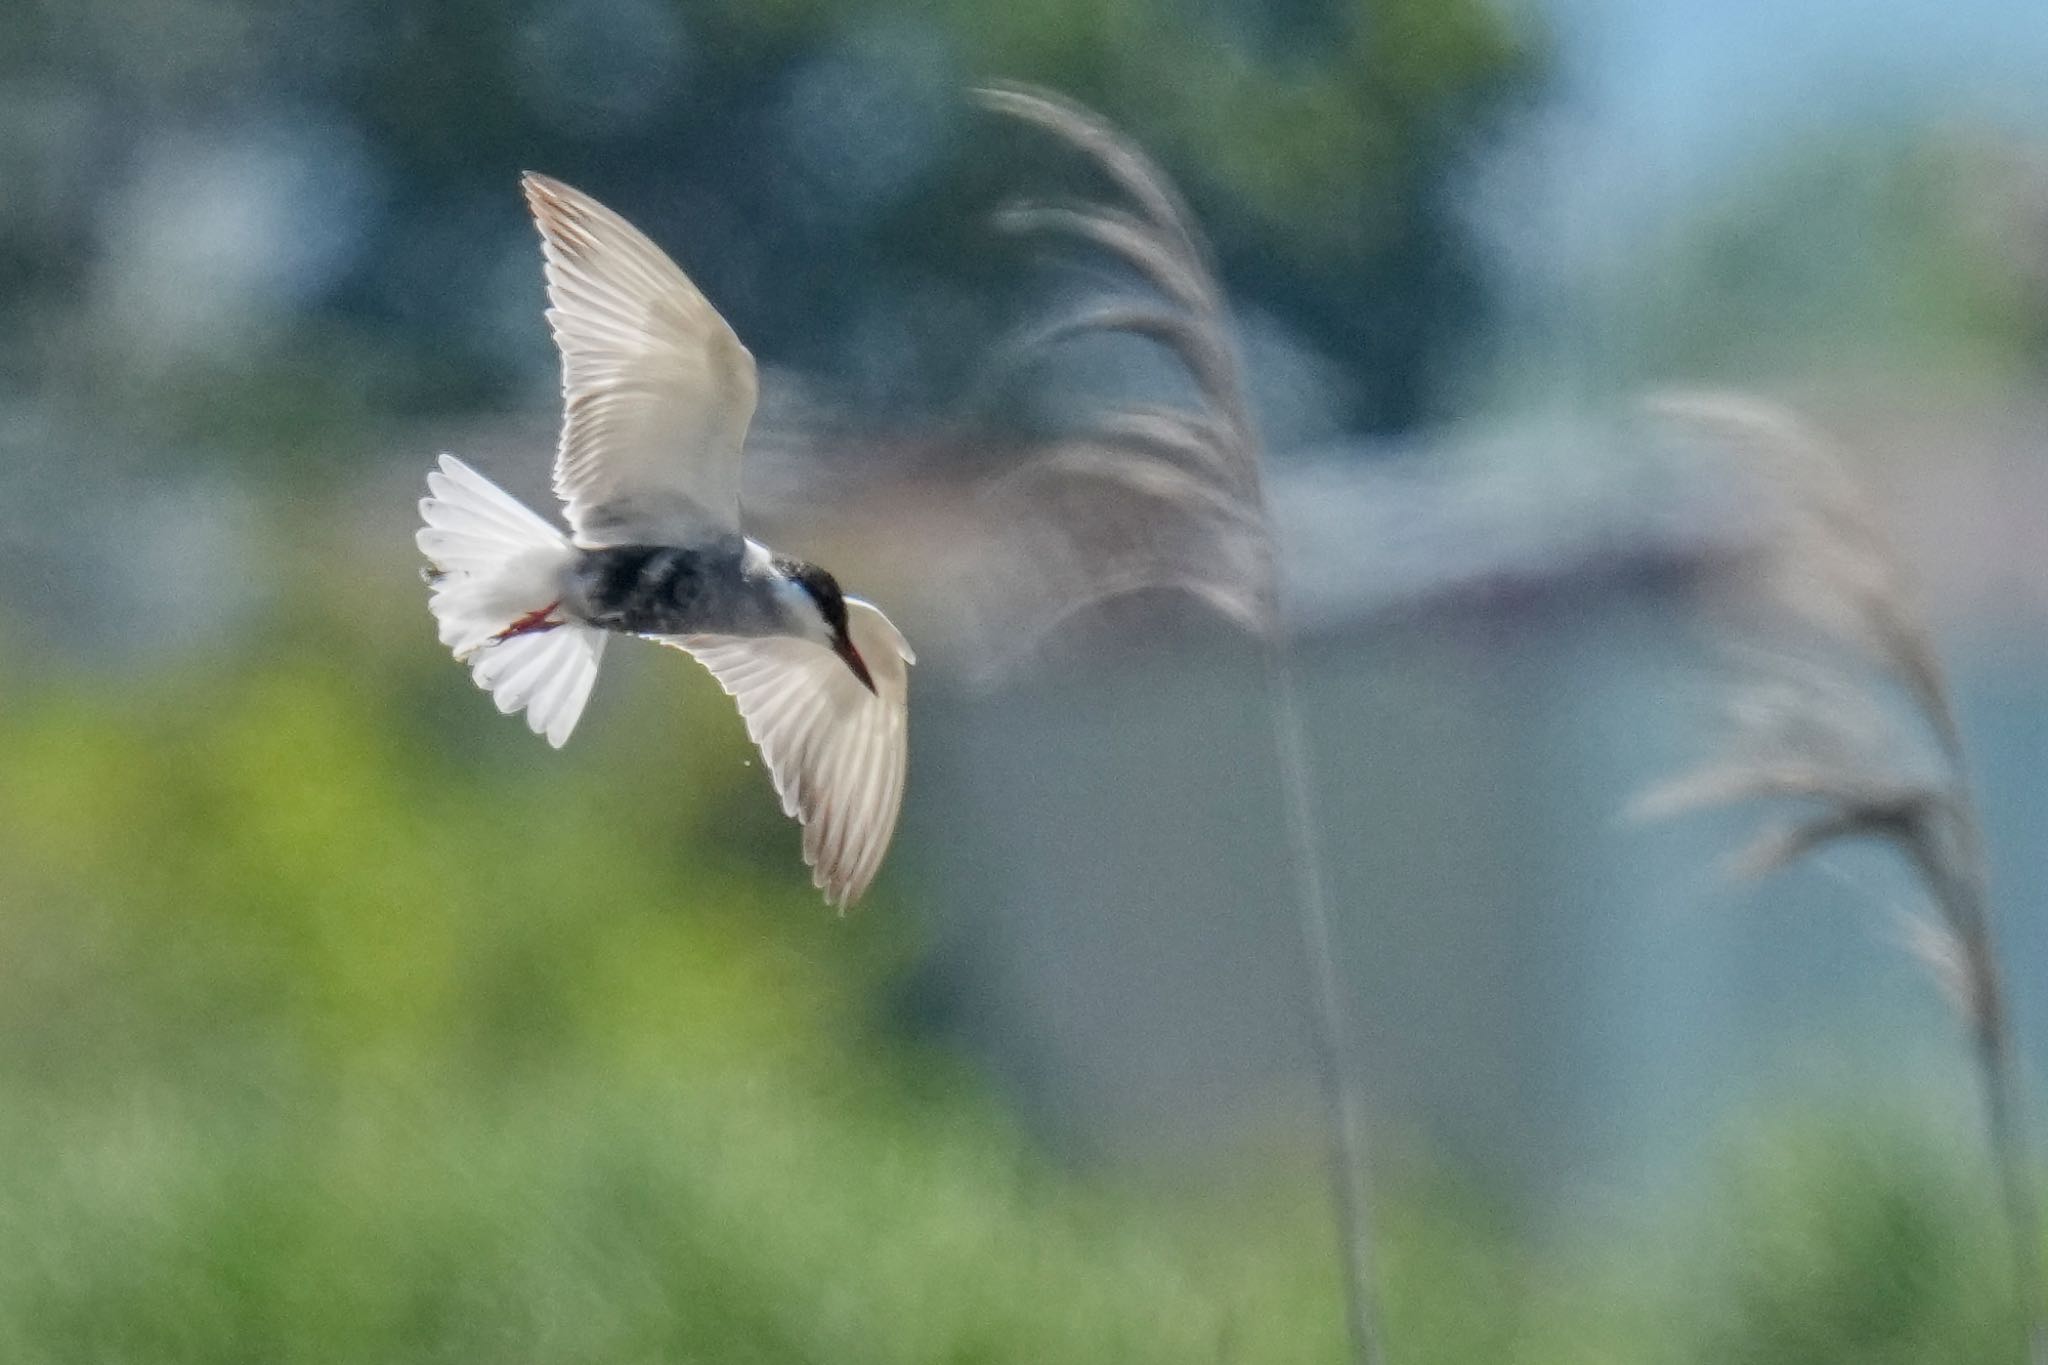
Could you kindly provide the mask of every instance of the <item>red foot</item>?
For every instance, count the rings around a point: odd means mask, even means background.
[[[549,619],[550,614],[561,604],[558,600],[526,614],[492,638],[494,642],[501,642],[518,636],[546,631],[561,625],[561,621]]]

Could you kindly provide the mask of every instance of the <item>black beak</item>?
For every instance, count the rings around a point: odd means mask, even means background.
[[[842,634],[837,637],[834,646],[834,651],[846,664],[863,685],[872,693],[876,693],[876,687],[871,675],[860,654],[846,635]]]

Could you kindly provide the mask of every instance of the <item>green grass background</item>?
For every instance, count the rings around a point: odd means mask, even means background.
[[[404,593],[365,613],[359,579],[337,571],[278,593],[295,607],[227,646],[121,668],[0,672],[0,1361],[97,1365],[259,1362],[1181,1363],[1337,1360],[1341,1317],[1313,1136],[1198,1170],[1070,1169],[1038,1149],[960,1061],[891,1025],[890,993],[920,954],[918,925],[888,890],[843,921],[820,907],[725,700],[684,666],[622,670],[578,745],[556,756],[495,712],[443,656]],[[1877,1098],[1869,1110],[1775,1113],[1730,1136],[1700,1193],[1566,1239],[1526,1234],[1468,1180],[1413,1153],[1382,1175],[1381,1237],[1389,1342],[1397,1362],[1872,1364],[2009,1359],[2013,1320],[1978,1155]]]

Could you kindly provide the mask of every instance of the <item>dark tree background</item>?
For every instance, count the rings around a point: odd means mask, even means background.
[[[339,427],[497,406],[549,366],[531,243],[513,188],[521,168],[543,169],[597,192],[672,247],[766,363],[798,369],[837,388],[865,418],[892,423],[947,412],[976,381],[990,342],[1015,321],[1017,258],[989,233],[987,213],[1002,197],[1061,183],[1043,150],[976,112],[964,89],[994,77],[1044,82],[1094,104],[1153,148],[1194,196],[1234,290],[1338,375],[1336,420],[1353,429],[1399,429],[1426,415],[1486,310],[1472,252],[1446,189],[1536,79],[1529,43],[1481,0],[1302,3],[1032,0],[845,0],[265,3],[252,0],[137,6],[122,0],[30,0],[0,13],[1,148],[9,191],[0,207],[0,303],[17,322],[0,341],[0,377],[104,444],[114,432],[286,465],[331,416]],[[149,270],[217,256],[231,288],[218,316],[167,315],[156,330],[257,328],[261,342],[221,348],[151,333]],[[232,246],[248,202],[282,215],[293,247],[253,268]],[[136,318],[110,341],[82,294]],[[145,259],[132,246],[211,234]]]

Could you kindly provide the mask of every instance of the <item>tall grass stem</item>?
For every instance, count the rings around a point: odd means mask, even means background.
[[[1365,1112],[1352,1054],[1353,1027],[1347,1010],[1323,867],[1319,822],[1289,637],[1281,630],[1268,636],[1265,653],[1277,765],[1283,789],[1284,814],[1295,905],[1313,1011],[1310,1028],[1324,1101],[1329,1178],[1345,1277],[1346,1316],[1356,1365],[1381,1365],[1386,1356],[1380,1334]]]
[[[1143,508],[1153,533],[1143,546],[1118,533],[1105,545],[1072,544],[1080,562],[1097,561],[1046,615],[1048,621],[1127,593],[1164,588],[1184,591],[1258,636],[1263,648],[1295,919],[1301,939],[1316,1073],[1324,1101],[1329,1180],[1342,1265],[1346,1317],[1355,1365],[1383,1365],[1363,1104],[1320,850],[1320,830],[1289,628],[1283,610],[1264,472],[1264,446],[1247,400],[1233,322],[1205,246],[1177,189],[1129,138],[1094,113],[1060,96],[1015,84],[978,91],[985,106],[1046,131],[1088,158],[1130,205],[1022,203],[998,217],[1011,230],[1064,236],[1119,261],[1153,297],[1112,299],[1038,332],[1040,346],[1086,334],[1137,336],[1163,348],[1186,370],[1200,398],[1193,407],[1132,406],[1098,423],[1095,445],[1063,448],[1027,467],[1055,479],[1086,482],[1098,498],[1122,497]],[[1164,545],[1195,546],[1174,557]]]

